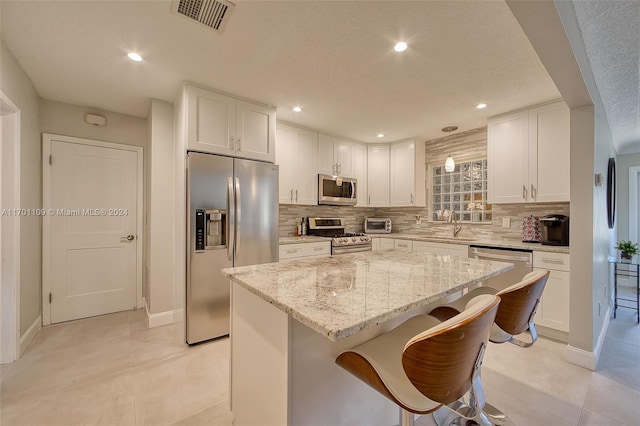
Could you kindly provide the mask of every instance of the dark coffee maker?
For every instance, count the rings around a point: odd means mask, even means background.
[[[569,217],[564,215],[554,214],[556,215],[548,215],[540,218],[540,223],[542,227],[542,235],[541,244],[544,245],[569,246]]]

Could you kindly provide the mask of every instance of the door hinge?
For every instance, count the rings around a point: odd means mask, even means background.
[[[49,293],[49,302],[51,305],[52,301],[52,293]]]
[[[50,165],[52,165],[52,155],[49,155],[49,160],[48,158],[49,164]]]

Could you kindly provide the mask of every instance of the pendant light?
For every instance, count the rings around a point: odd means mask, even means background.
[[[455,162],[450,153],[445,162],[445,163],[444,167],[446,172],[453,172],[455,168]],[[440,129],[444,132],[448,132],[449,136],[452,131],[458,130],[458,126],[448,126],[442,129]]]

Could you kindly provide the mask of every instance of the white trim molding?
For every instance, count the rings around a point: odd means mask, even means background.
[[[596,370],[597,366],[604,343],[609,324],[611,312],[611,307],[609,306],[605,315],[605,320],[593,352],[591,352],[568,345],[566,349],[565,355],[568,362],[588,369],[594,371]]]
[[[153,314],[150,311],[145,298],[144,302],[144,306],[146,315],[146,322],[147,328],[152,328],[167,325],[174,323],[174,318],[177,316],[176,311],[172,310]]]
[[[29,345],[33,340],[42,327],[42,317],[39,315],[26,331],[23,336],[20,337],[19,344],[19,356],[23,356],[22,355]]]

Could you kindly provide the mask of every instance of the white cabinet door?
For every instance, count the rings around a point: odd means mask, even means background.
[[[409,240],[399,239],[394,239],[394,248],[398,250],[410,252],[414,251],[413,250],[413,241]]]
[[[527,201],[528,189],[529,148],[528,139],[528,112],[525,111],[489,120],[488,125],[488,203],[522,203]]]
[[[550,270],[550,275],[542,295],[540,304],[538,308],[534,322],[539,325],[565,332],[569,332],[570,280],[570,272],[554,270]],[[534,268],[535,271],[540,268]]]
[[[307,257],[326,257],[331,255],[331,245],[330,240],[326,242],[301,243],[295,244],[285,244],[279,245],[279,259],[282,260]]]
[[[354,143],[338,139],[334,137],[322,134],[319,134],[318,143],[318,173],[321,174],[333,175],[337,174],[344,177],[354,177]]]
[[[550,275],[542,295],[540,304],[538,308],[534,322],[539,325],[564,332],[569,332],[570,288],[570,257],[568,254],[560,253],[533,251],[533,262],[534,270],[550,270]]]
[[[334,153],[337,142],[336,138],[323,134],[319,134],[318,139],[318,152],[317,156],[318,168],[318,174],[332,175],[336,172],[335,168],[336,164],[334,157]]]
[[[413,140],[405,142],[391,145],[390,150],[390,206],[395,207],[410,206],[414,206],[415,200],[415,183],[414,179],[415,171],[415,144]]]
[[[279,203],[284,204],[293,204],[294,171],[296,150],[295,143],[295,133],[293,128],[277,125],[276,141],[277,147],[276,152],[275,161],[279,168]]]
[[[367,203],[366,201],[367,191],[367,147],[363,144],[354,144],[353,157],[353,174],[357,181],[357,187],[356,192],[357,202],[356,207],[366,207]]]
[[[294,160],[294,200],[295,204],[308,205],[317,205],[318,200],[317,196],[318,180],[316,171],[317,167],[316,161],[317,141],[317,133],[300,129],[296,129],[295,136],[296,152]]]
[[[380,250],[381,246],[381,239],[379,238],[372,238],[372,251],[375,251]]]
[[[316,145],[317,141],[317,134],[309,131],[279,124],[277,128],[277,135],[276,163],[279,167],[279,202],[283,204],[317,205]]]
[[[335,154],[336,163],[338,164],[338,168],[340,176],[349,177],[355,177],[354,172],[354,143],[342,140],[338,140],[336,145]]]
[[[529,200],[537,202],[561,202],[570,200],[570,110],[564,102],[559,102],[529,110],[529,137],[530,145],[534,145],[535,149],[529,148]]]
[[[204,152],[228,155],[234,155],[234,144],[236,136],[236,99],[191,86],[187,86],[187,149]]]
[[[369,145],[368,149],[367,176],[368,206],[373,207],[388,207],[390,190],[389,177],[390,165],[389,161],[390,149],[389,145]]]
[[[274,162],[275,158],[275,111],[271,108],[269,108],[242,101],[237,101],[236,108],[236,156],[246,158],[270,162]]]
[[[395,247],[395,240],[391,238],[380,238],[380,248],[381,250],[390,249],[394,249]]]

